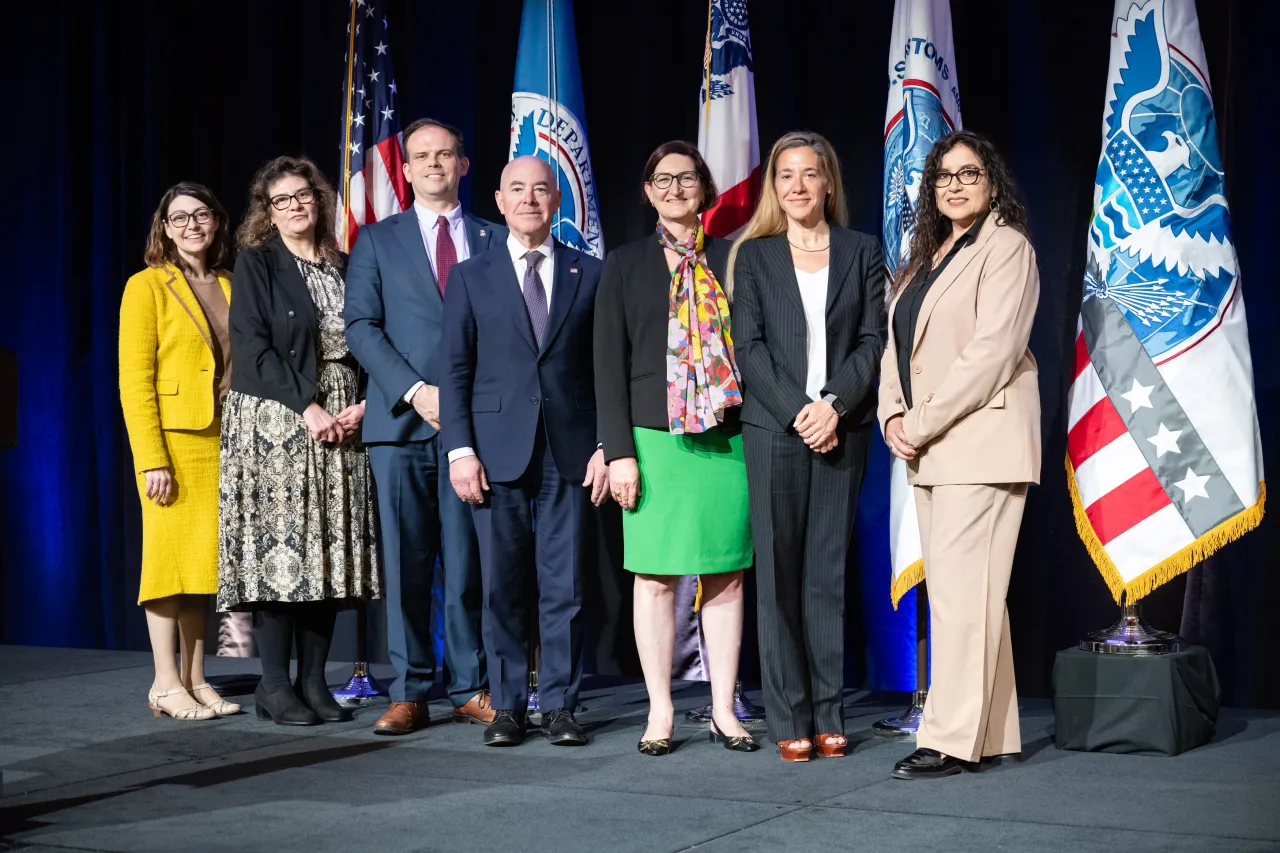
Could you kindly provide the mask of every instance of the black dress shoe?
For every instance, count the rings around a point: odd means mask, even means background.
[[[317,715],[302,702],[290,685],[268,693],[260,683],[254,694],[256,716],[260,720],[270,720],[280,725],[303,726],[319,725],[321,721]]]
[[[978,769],[984,771],[1011,767],[1021,763],[1022,760],[1021,753],[1008,753],[991,756],[982,756],[978,764]]]
[[[760,749],[759,743],[750,735],[743,737],[739,736],[731,737],[724,735],[712,718],[710,726],[710,742],[715,743],[721,743],[726,750],[741,752],[754,752]]]
[[[946,756],[935,750],[927,748],[920,748],[896,764],[892,772],[894,778],[909,780],[929,779],[940,778],[963,772],[970,768],[970,763],[954,757]]]
[[[512,710],[496,710],[494,720],[486,727],[483,738],[485,746],[503,747],[516,746],[523,742],[525,735],[525,715]]]
[[[339,722],[347,722],[353,719],[352,711],[338,704],[324,682],[318,679],[295,683],[295,691],[301,700],[321,721],[326,723]]]
[[[547,738],[552,745],[565,746],[581,746],[586,745],[588,741],[584,729],[575,719],[570,711],[564,708],[559,708],[543,714],[540,730],[543,737]]]

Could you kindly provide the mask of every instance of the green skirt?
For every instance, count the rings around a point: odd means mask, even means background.
[[[630,572],[659,575],[702,575],[741,570],[752,565],[753,549],[749,517],[747,482],[741,436],[717,429],[701,434],[672,435],[665,430],[633,428],[640,478],[640,496],[636,510],[623,512],[624,566]]]

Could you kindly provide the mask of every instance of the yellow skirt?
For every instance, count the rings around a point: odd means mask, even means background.
[[[143,543],[139,603],[179,594],[216,594],[218,584],[218,544],[220,420],[216,418],[208,428],[197,431],[164,430],[163,435],[176,483],[176,499],[167,506],[158,506],[146,497],[146,476],[138,473],[137,480],[142,509]]]

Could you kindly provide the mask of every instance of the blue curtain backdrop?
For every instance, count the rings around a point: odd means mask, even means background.
[[[181,4],[138,0],[107,4],[22,4],[10,28],[17,128],[4,135],[14,192],[3,231],[10,268],[0,320],[0,347],[18,353],[20,446],[0,451],[0,642],[106,648],[147,648],[144,623],[136,601],[140,521],[115,381],[118,303],[125,279],[138,268],[150,210],[165,187],[183,178],[209,183],[236,218],[253,169],[276,154],[306,152],[335,172],[346,5],[345,0],[195,0]],[[1009,599],[1019,683],[1023,695],[1047,695],[1053,652],[1116,617],[1115,608],[1075,533],[1063,474],[1065,395],[1094,169],[1098,155],[1112,3],[952,0],[956,53],[966,126],[991,135],[1008,155],[1027,198],[1044,286],[1032,347],[1040,362],[1046,443],[1043,485],[1031,493]],[[701,2],[658,4],[629,0],[601,3],[575,2],[587,121],[593,145],[606,247],[641,236],[652,227],[652,212],[639,203],[639,171],[648,151],[667,138],[694,138],[705,15]],[[878,234],[885,72],[892,1],[751,3],[761,144],[802,126],[828,134],[841,155],[854,228]],[[1199,2],[1247,302],[1266,462],[1277,465],[1277,298],[1268,249],[1278,226],[1270,177],[1261,172],[1280,133],[1272,74],[1255,60],[1271,50],[1265,3]],[[479,4],[391,0],[388,22],[405,119],[430,114],[464,128],[473,165],[463,198],[480,215],[497,217],[491,192],[504,161],[521,4],[509,0]],[[1209,643],[1222,674],[1228,704],[1280,707],[1280,655],[1260,637],[1280,592],[1274,556],[1280,549],[1274,510],[1262,527],[1148,599],[1147,614],[1164,628],[1183,628]],[[910,690],[914,672],[913,597],[895,614],[887,603],[887,459],[878,448],[864,491],[848,595],[850,684]],[[629,669],[627,595],[610,545],[596,596],[617,634],[595,641],[601,668]]]

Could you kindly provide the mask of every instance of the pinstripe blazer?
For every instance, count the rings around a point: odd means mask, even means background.
[[[778,432],[788,432],[801,409],[812,401],[805,392],[807,369],[807,328],[800,291],[786,234],[743,241],[738,251],[733,274],[732,332],[737,363],[743,379],[744,403],[741,417],[744,423]],[[849,427],[870,423],[875,413],[877,374],[886,338],[883,256],[878,238],[832,225],[826,311],[827,379],[821,394],[834,393],[848,410],[843,425]]]

